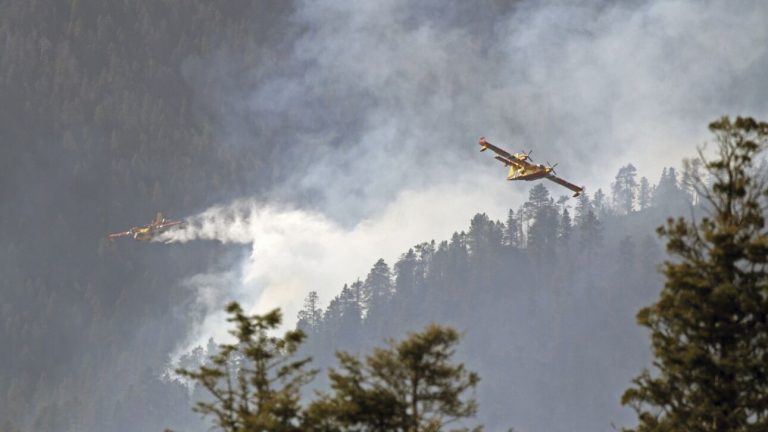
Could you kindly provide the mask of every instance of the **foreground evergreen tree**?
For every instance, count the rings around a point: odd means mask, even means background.
[[[636,431],[768,431],[768,266],[768,233],[765,226],[766,187],[753,175],[753,159],[768,143],[768,124],[748,118],[724,119],[709,124],[718,145],[717,159],[710,161],[701,156],[703,168],[714,180],[710,189],[701,178],[691,179],[709,211],[708,216],[696,223],[684,219],[670,220],[658,233],[667,239],[667,248],[673,259],[665,263],[663,269],[666,281],[658,302],[638,312],[638,322],[651,330],[655,372],[645,371],[633,381],[634,386],[623,394],[622,403],[632,406],[640,416]]]
[[[237,339],[236,343],[220,345],[210,364],[202,366],[197,370],[178,369],[177,373],[204,387],[212,397],[207,401],[198,402],[194,410],[206,416],[213,416],[216,424],[222,431],[300,431],[299,422],[301,411],[299,402],[300,388],[312,378],[314,372],[305,369],[309,359],[294,360],[293,356],[305,337],[302,331],[289,331],[281,338],[268,336],[267,332],[276,329],[282,320],[278,309],[263,315],[246,316],[238,303],[232,303],[226,307],[230,317],[228,321],[234,323],[236,328],[230,332]]]
[[[413,334],[399,343],[390,340],[388,349],[378,348],[363,362],[351,355],[343,352],[337,354],[341,366],[339,370],[331,370],[329,375],[334,393],[323,397],[312,404],[308,410],[306,430],[337,431],[345,430],[360,431],[401,431],[406,432],[441,431],[449,424],[475,415],[478,406],[473,398],[464,399],[464,393],[474,388],[479,380],[478,375],[451,361],[460,336],[455,330],[431,324],[422,332]]]

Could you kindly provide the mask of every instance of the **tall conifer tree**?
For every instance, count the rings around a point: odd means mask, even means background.
[[[314,372],[306,369],[309,359],[297,359],[293,357],[306,336],[300,331],[289,331],[281,338],[270,336],[266,333],[275,330],[281,322],[280,310],[274,310],[264,315],[246,315],[239,304],[233,302],[227,306],[228,320],[236,326],[230,332],[236,339],[235,343],[220,345],[216,353],[211,356],[209,364],[200,366],[197,370],[178,369],[177,373],[203,387],[211,394],[207,400],[197,402],[194,410],[206,416],[212,416],[219,430],[235,432],[262,430],[290,432],[300,431],[299,422],[302,410],[299,400],[299,389],[313,377]]]
[[[318,330],[322,320],[322,310],[320,307],[320,300],[317,291],[310,291],[306,298],[305,298],[303,307],[298,314],[298,322],[297,327],[301,330],[307,332],[313,332]]]
[[[613,185],[612,183],[613,197],[616,210],[624,214],[630,214],[634,209],[634,203],[638,186],[636,180],[636,169],[632,164],[628,164],[620,169],[616,176]],[[596,208],[599,210],[597,203]]]
[[[768,143],[768,124],[748,118],[724,119],[709,124],[718,145],[717,159],[707,160],[700,154],[704,169],[715,179],[710,189],[701,177],[693,183],[708,208],[707,216],[698,221],[671,220],[657,231],[667,240],[667,249],[672,258],[664,264],[665,285],[657,302],[638,313],[638,322],[651,330],[655,370],[643,372],[623,395],[622,403],[632,406],[639,415],[639,423],[634,431],[768,431],[768,234],[765,223],[766,188],[762,180],[752,176],[753,160]]]
[[[651,201],[651,187],[646,177],[641,177],[640,184],[638,194],[638,205],[640,210],[644,210],[650,207]]]
[[[504,230],[504,244],[508,246],[515,247],[519,247],[519,224],[518,217],[515,216],[513,209],[509,209],[508,214],[507,221]]]
[[[306,416],[306,429],[322,431],[373,431],[426,432],[445,430],[456,421],[472,417],[476,414],[477,404],[471,393],[479,381],[479,376],[452,360],[460,335],[453,329],[430,324],[422,332],[411,334],[405,340],[398,342],[390,339],[388,348],[377,348],[363,361],[352,355],[344,352],[336,353],[341,367],[328,372],[333,393],[322,397],[310,405]],[[454,427],[449,430],[467,431],[471,429]],[[481,431],[482,427],[475,427],[473,431]]]

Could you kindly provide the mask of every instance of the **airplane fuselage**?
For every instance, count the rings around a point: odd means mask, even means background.
[[[519,167],[512,165],[509,170],[507,180],[520,180],[531,181],[541,179],[549,176],[551,170],[550,168],[533,165],[524,167]]]
[[[158,230],[154,229],[150,226],[134,228],[133,233],[133,238],[140,241],[148,241],[152,239]]]

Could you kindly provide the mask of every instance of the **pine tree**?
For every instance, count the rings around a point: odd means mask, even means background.
[[[637,189],[636,174],[636,169],[631,163],[619,169],[612,186],[613,190],[613,197],[615,204],[615,210],[625,214],[630,214],[634,209],[634,203]]]
[[[467,234],[466,242],[470,253],[478,260],[482,260],[499,251],[503,241],[503,232],[485,213],[477,214],[471,219],[470,228]]]
[[[519,247],[519,222],[517,217],[516,219],[513,209],[509,209],[506,224],[504,228],[504,244],[511,247]]]
[[[309,292],[309,293],[305,299],[303,307],[298,314],[298,319],[297,328],[305,332],[315,332],[319,329],[322,319],[322,310],[320,307],[320,300],[317,292],[313,290]]]
[[[429,242],[424,242],[419,244],[415,246],[415,250],[417,254],[419,263],[421,267],[423,267],[429,264],[436,251],[435,245],[435,241],[433,240]],[[420,274],[424,275],[424,270],[423,268]]]
[[[545,207],[550,205],[551,199],[548,189],[540,182],[530,189],[529,194],[529,199],[524,205],[526,215],[526,219],[530,220],[535,218],[541,208]]]
[[[558,217],[557,210],[550,198],[550,200],[539,208],[535,216],[534,221],[530,226],[528,240],[528,248],[538,259],[550,259],[554,256],[555,244],[558,234]]]
[[[679,186],[677,173],[675,169],[671,167],[663,169],[661,177],[654,191],[652,202],[654,206],[659,207],[668,211],[672,211],[683,208],[689,202],[686,195]]]
[[[247,316],[236,302],[227,305],[228,321],[235,325],[235,330],[229,331],[236,339],[236,343],[220,345],[217,353],[211,357],[208,365],[201,366],[196,370],[178,369],[177,373],[193,381],[207,390],[211,396],[207,401],[198,401],[194,409],[206,416],[213,416],[216,425],[224,431],[233,432],[256,430],[285,431],[300,431],[299,420],[302,411],[299,402],[299,389],[313,377],[315,372],[304,370],[310,359],[294,360],[292,357],[306,336],[300,331],[289,331],[281,338],[269,336],[267,332],[276,329],[282,320],[278,309],[263,315]]]
[[[379,259],[372,268],[363,284],[363,290],[365,301],[370,304],[382,299],[388,298],[392,293],[392,278],[390,268],[383,259]]]
[[[411,296],[417,290],[417,259],[416,254],[412,248],[400,257],[400,258],[395,264],[394,268],[395,272],[395,291],[399,292],[406,296]]]
[[[361,296],[362,285],[361,281],[357,281],[349,287],[345,286],[340,294],[340,298],[342,311],[341,312],[340,335],[340,339],[352,343],[358,340],[362,319],[362,312],[360,300]]]
[[[454,348],[460,339],[456,330],[431,324],[420,333],[411,334],[402,342],[388,341],[388,348],[377,348],[363,362],[348,353],[341,352],[337,354],[341,368],[331,370],[329,375],[333,392],[312,403],[307,412],[307,429],[328,431],[343,430],[416,432],[423,431],[439,431],[452,422],[474,416],[477,410],[477,404],[473,398],[466,398],[465,393],[474,389],[479,381],[478,374],[466,370],[463,364],[452,363]]]
[[[322,322],[321,337],[327,337],[335,340],[339,338],[339,334],[341,330],[343,323],[344,312],[345,304],[343,296],[350,289],[346,283],[342,289],[342,291],[331,300],[323,313]],[[301,327],[297,325],[297,328],[301,329]]]
[[[695,205],[699,203],[699,196],[696,190],[695,179],[701,179],[703,175],[702,170],[702,163],[700,159],[693,159],[691,160],[685,160],[683,168],[683,177],[681,181],[681,188],[691,203]]]
[[[589,210],[579,226],[580,244],[581,249],[588,255],[592,254],[602,242],[602,224],[592,210]]]
[[[567,208],[564,208],[561,216],[560,221],[558,228],[558,240],[563,246],[567,246],[570,242],[572,234],[572,223],[570,215]]]
[[[518,231],[518,244],[520,248],[526,247],[527,242],[527,237],[526,232],[528,221],[525,210],[524,203],[519,206],[517,213]]]
[[[588,195],[586,191],[581,193],[577,199],[575,210],[574,224],[578,226],[582,225],[588,213],[593,210],[592,204]]]
[[[344,295],[349,289],[348,285],[344,284],[340,293],[333,298],[326,309],[323,314],[323,322],[327,324],[332,323],[336,323],[340,322],[343,315],[344,307]]]
[[[640,210],[644,210],[650,207],[651,201],[651,188],[648,181],[646,177],[641,177],[640,184],[638,194],[638,205]]]
[[[609,208],[606,196],[600,187],[595,193],[592,202],[592,208],[596,214],[600,217],[604,217],[608,212]]]
[[[415,246],[415,251],[417,255],[416,267],[415,271],[417,288],[422,293],[420,294],[425,295],[426,286],[427,284],[426,280],[432,268],[434,258],[436,253],[435,243],[434,239],[430,242],[424,242]]]
[[[371,314],[375,315],[381,311],[383,307],[389,300],[393,292],[393,285],[391,271],[389,267],[383,259],[379,259],[372,268],[362,286],[362,291],[365,308],[368,318],[372,318]],[[375,320],[379,317],[373,317]]]
[[[645,371],[633,380],[634,386],[623,394],[622,403],[632,406],[640,417],[636,431],[755,431],[768,429],[768,293],[768,240],[764,212],[767,191],[763,181],[750,176],[755,156],[768,145],[768,124],[748,118],[724,119],[709,124],[718,145],[717,159],[709,161],[700,154],[703,167],[715,180],[709,189],[701,177],[693,180],[710,212],[699,221],[671,220],[657,231],[667,240],[667,249],[672,258],[664,264],[663,271],[666,281],[658,302],[638,312],[638,322],[651,330],[655,372]]]

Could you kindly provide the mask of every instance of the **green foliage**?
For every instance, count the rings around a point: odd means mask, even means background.
[[[452,363],[455,345],[459,342],[459,335],[455,330],[431,324],[423,332],[412,334],[400,343],[390,340],[388,348],[377,348],[364,362],[345,352],[337,353],[340,368],[331,370],[329,374],[334,394],[324,396],[310,405],[307,415],[307,427],[325,431],[342,430],[369,431],[399,431],[410,432],[443,430],[446,425],[475,415],[478,406],[473,398],[464,399],[464,393],[475,388],[479,380],[477,373],[467,371],[463,364]]]
[[[651,330],[655,372],[645,371],[633,380],[634,386],[624,393],[621,403],[633,406],[639,417],[638,432],[653,431],[755,431],[768,429],[768,281],[768,235],[766,231],[764,211],[768,191],[760,178],[753,176],[753,160],[768,143],[768,124],[748,118],[723,119],[709,124],[718,145],[717,159],[708,160],[700,153],[701,164],[714,181],[710,188],[700,175],[693,174],[693,186],[709,208],[708,215],[697,222],[684,219],[671,220],[657,231],[667,242],[667,250],[673,258],[664,264],[665,285],[657,302],[637,313],[638,322]],[[660,182],[659,188],[673,188],[673,173],[667,173],[666,186]]]
[[[234,432],[249,431],[299,431],[301,408],[299,401],[301,387],[313,377],[315,372],[304,369],[310,358],[295,360],[293,356],[306,336],[300,331],[289,331],[281,338],[268,336],[268,332],[277,328],[282,320],[278,309],[263,315],[247,316],[236,302],[227,306],[228,321],[235,324],[235,330],[229,331],[237,339],[236,343],[220,345],[218,351],[211,359],[211,364],[202,366],[196,370],[178,369],[177,373],[204,387],[213,398],[209,401],[199,401],[194,409],[206,416],[213,416],[216,424],[221,430]]]
[[[344,352],[338,352],[339,370],[330,370],[329,375],[335,394],[322,396],[303,411],[299,401],[301,387],[310,381],[315,372],[306,370],[309,358],[297,360],[293,358],[305,336],[300,330],[287,332],[281,339],[267,334],[276,329],[282,320],[278,309],[264,315],[247,316],[236,302],[226,308],[236,329],[229,331],[236,339],[236,343],[220,345],[208,363],[195,370],[177,369],[178,373],[209,392],[207,400],[197,402],[194,410],[206,416],[212,416],[219,430],[231,432],[262,431],[338,431],[343,430],[388,431],[440,431],[447,424],[475,415],[478,406],[472,398],[464,400],[464,393],[477,385],[480,377],[451,361],[460,335],[453,329],[432,325],[398,343],[390,340],[388,349],[374,349],[364,364],[353,356]]]

